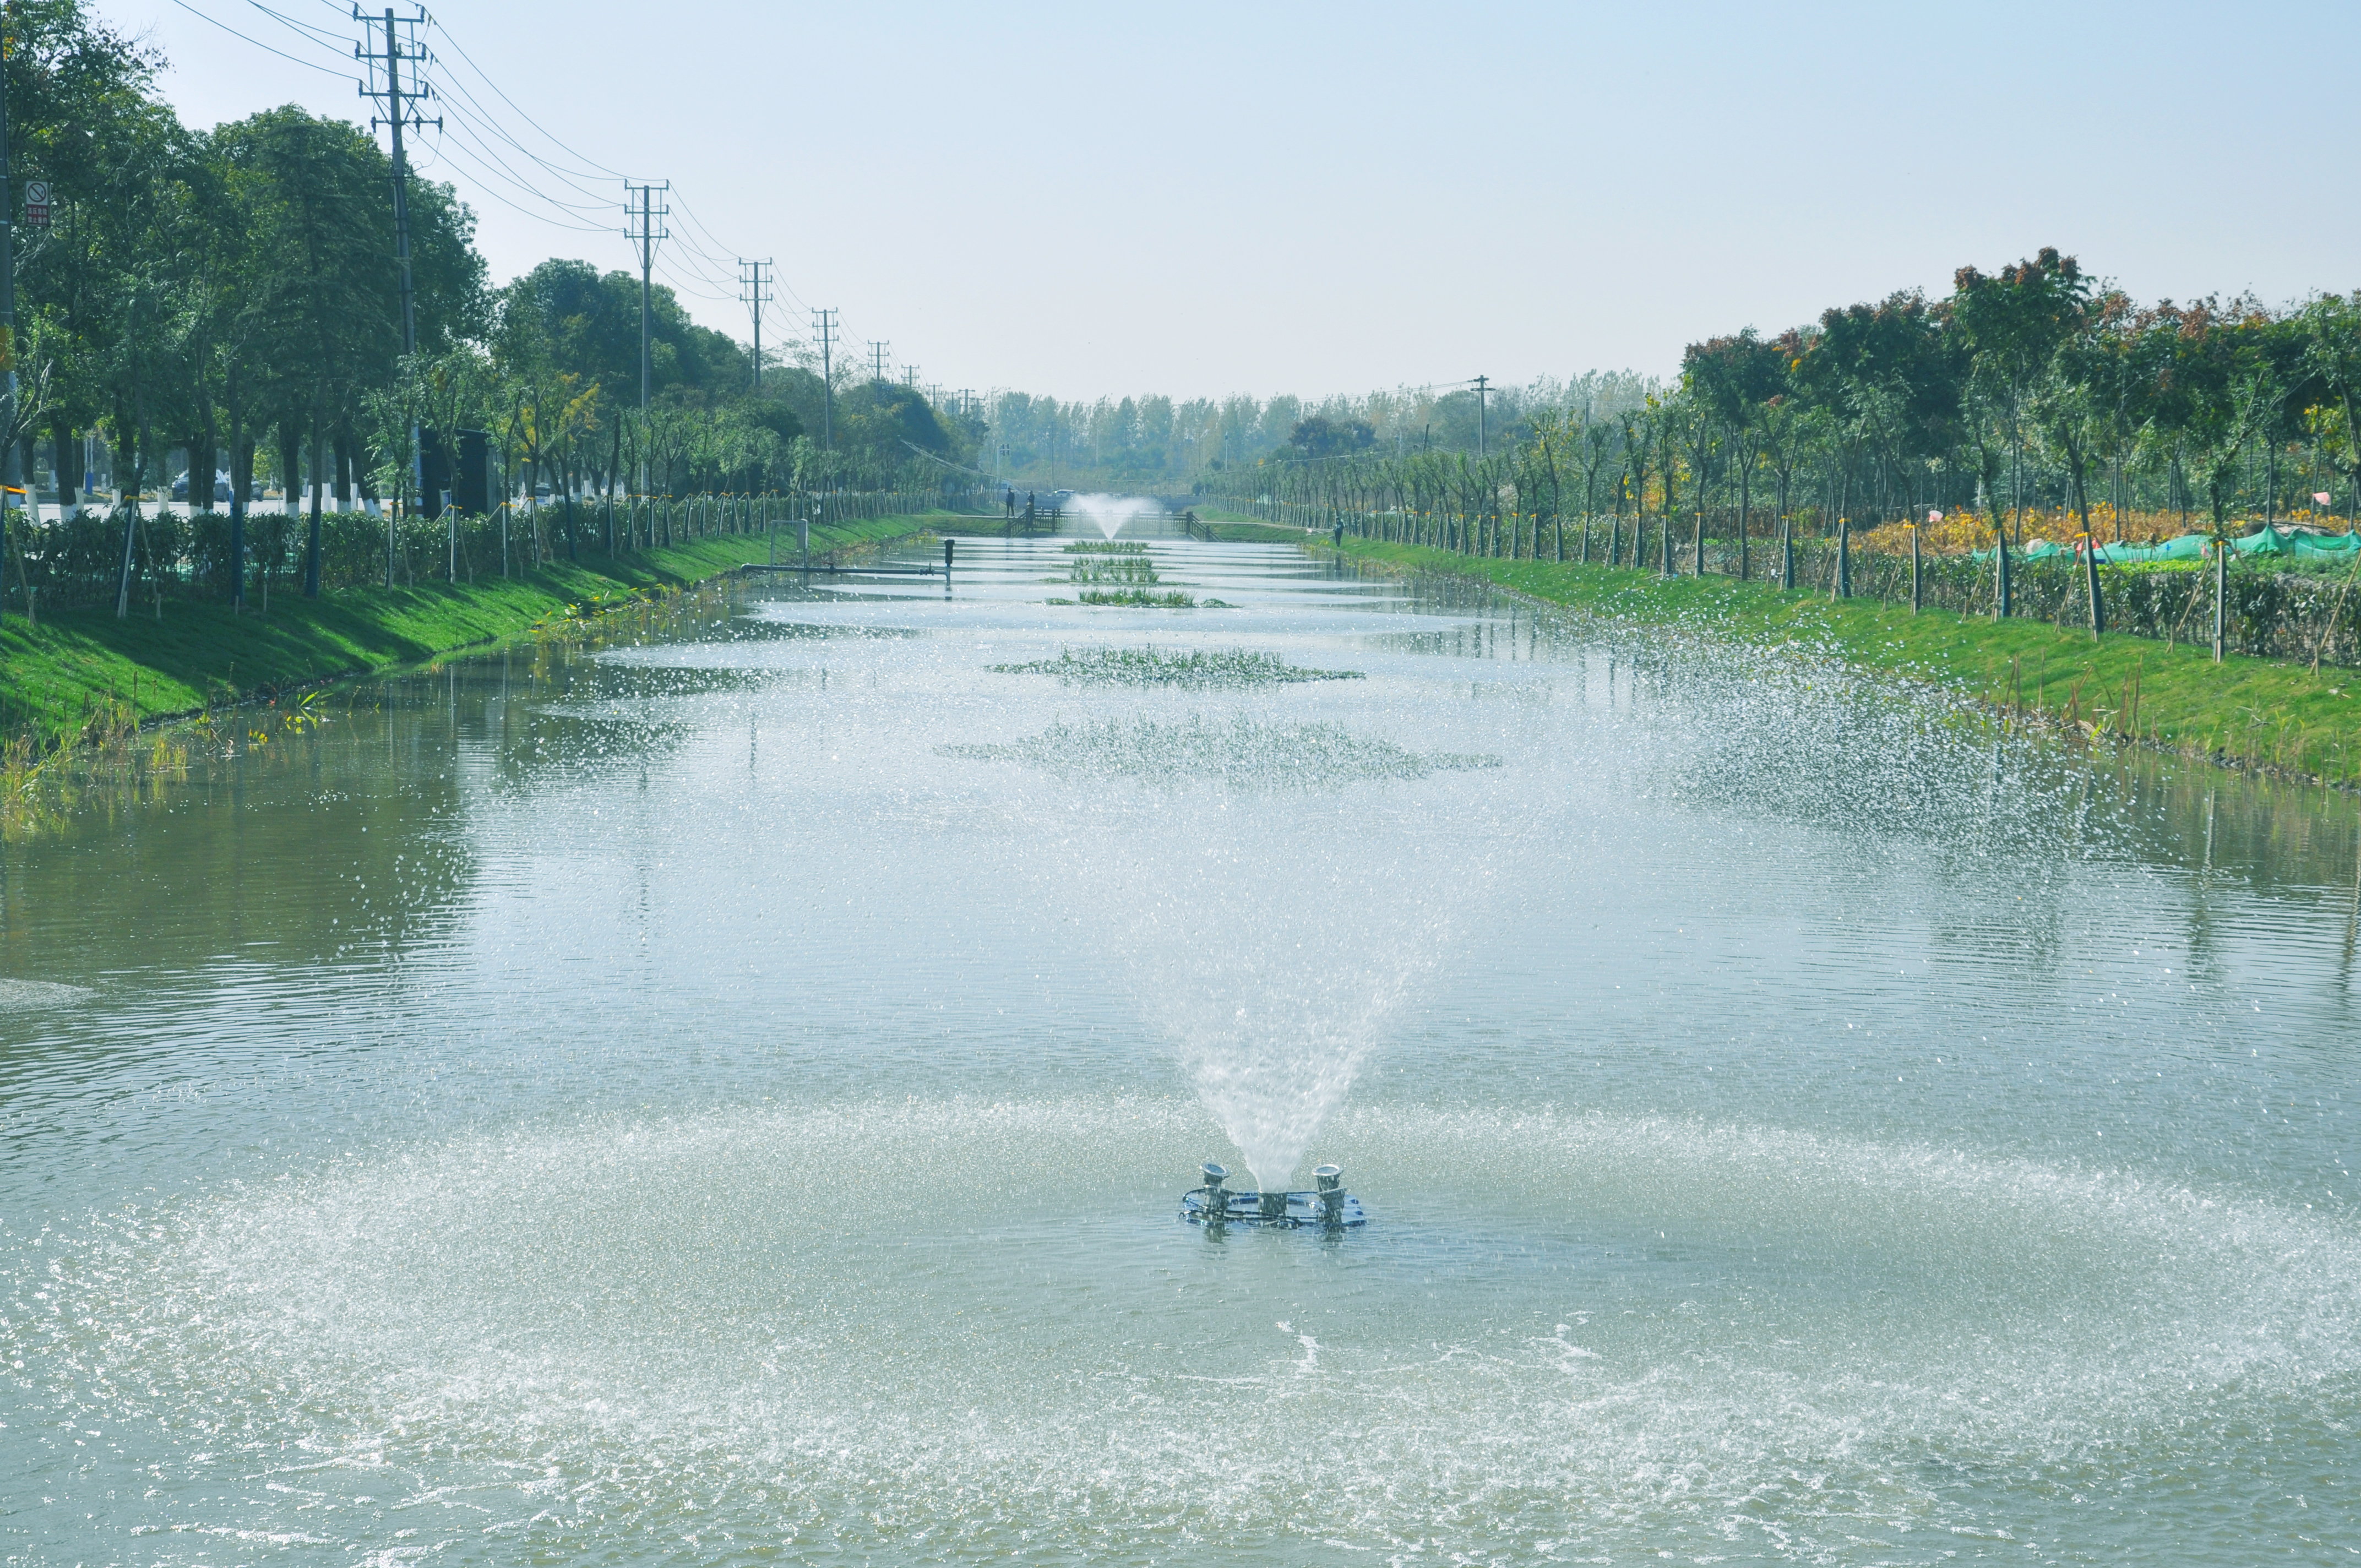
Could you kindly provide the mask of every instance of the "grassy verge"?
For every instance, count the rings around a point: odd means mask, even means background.
[[[2112,634],[2101,640],[2022,619],[1999,621],[1857,599],[1845,601],[1718,576],[1664,578],[1646,570],[1477,558],[1420,547],[1347,539],[1346,556],[1407,571],[1429,571],[1478,578],[1542,600],[1619,619],[1676,624],[1757,643],[1795,644],[1851,663],[1941,685],[2005,709],[2088,735],[2110,734],[2234,766],[2317,780],[2346,789],[2361,788],[2361,671],[2231,655],[2217,666],[2204,650]]]
[[[1243,513],[1200,506],[1193,509],[1200,519],[1210,526],[1216,540],[1223,542],[1300,543],[1307,537],[1301,528],[1273,524]]]
[[[586,551],[577,563],[558,562],[516,577],[343,591],[310,602],[291,594],[273,594],[269,614],[233,615],[225,605],[165,600],[159,620],[149,599],[122,620],[101,609],[44,615],[35,629],[16,614],[0,618],[0,735],[44,748],[90,732],[94,721],[113,729],[335,678],[391,671],[464,650],[479,649],[611,605],[691,585],[770,557],[768,535],[724,535],[615,557]],[[934,518],[903,516],[814,530],[814,550],[880,542],[934,525]],[[781,559],[794,559],[793,536],[782,534]]]

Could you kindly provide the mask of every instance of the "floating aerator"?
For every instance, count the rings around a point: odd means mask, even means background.
[[[1183,1194],[1180,1215],[1191,1223],[1216,1226],[1226,1224],[1336,1228],[1360,1226],[1367,1221],[1359,1201],[1343,1190],[1341,1169],[1331,1163],[1314,1170],[1316,1190],[1305,1191],[1233,1192],[1226,1189],[1227,1169],[1217,1163],[1208,1162],[1202,1167],[1204,1184]]]

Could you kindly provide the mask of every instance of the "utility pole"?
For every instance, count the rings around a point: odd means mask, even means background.
[[[371,118],[371,131],[383,123],[390,127],[396,250],[403,354],[416,353],[416,333],[411,243],[407,208],[407,169],[403,136],[405,126],[423,127],[427,123],[413,107],[405,112],[405,97],[413,104],[433,95],[422,81],[405,92],[399,69],[405,59],[422,69],[425,57],[424,46],[413,40],[405,46],[397,37],[396,27],[416,27],[427,20],[423,6],[416,16],[398,21],[394,10],[389,6],[382,12],[383,45],[381,52],[364,44],[355,45],[355,58],[386,68],[386,86],[382,92],[362,87],[363,95],[384,102],[385,116]],[[356,4],[351,14],[356,22],[371,21]],[[440,129],[441,118],[430,123]]]
[[[1479,396],[1479,460],[1486,455],[1487,444],[1487,400],[1488,389],[1488,378],[1480,375],[1473,380]]]
[[[668,207],[655,208],[652,195],[659,189],[668,192],[669,181],[659,186],[651,182],[634,183],[626,180],[627,201],[624,208],[627,223],[626,236],[639,245],[642,254],[641,327],[641,384],[640,411],[642,417],[639,444],[641,451],[641,489],[643,494],[648,490],[647,441],[646,422],[649,409],[652,376],[652,329],[651,279],[653,247],[660,239],[668,238],[668,229],[659,232],[656,221],[668,215]],[[629,196],[636,189],[640,203],[636,212],[630,204]]]
[[[771,259],[751,260],[741,258],[739,263],[741,302],[748,303],[752,317],[753,348],[752,381],[754,393],[760,394],[762,380],[761,336],[763,307],[774,300],[768,270],[774,265]]]
[[[371,116],[371,132],[381,123],[390,126],[401,348],[404,358],[415,356],[417,347],[412,253],[407,206],[408,172],[403,139],[405,126],[423,127],[427,124],[413,107],[405,112],[405,95],[414,104],[432,95],[422,81],[425,49],[414,39],[405,48],[397,37],[396,26],[416,28],[426,21],[423,5],[417,16],[399,22],[391,6],[382,11],[383,48],[381,54],[364,42],[355,45],[356,59],[386,67],[386,87],[381,93],[362,86],[362,95],[382,101],[386,111],[383,120]],[[234,452],[230,466],[233,488],[233,607],[243,606],[244,593],[242,533],[247,480]],[[410,461],[413,490],[424,501],[422,433],[414,418],[410,429]],[[396,506],[392,498],[387,509],[387,550],[385,586],[390,592],[393,585]],[[417,84],[405,94],[399,67],[405,58],[420,69],[412,73]],[[355,22],[370,22],[357,3],[351,14]],[[456,458],[456,454],[446,454],[446,465]],[[441,118],[431,123],[441,129]]]
[[[823,364],[823,450],[832,452],[832,331],[838,313],[832,309],[816,309],[811,312],[820,333]]]
[[[886,354],[890,346],[890,340],[868,340],[873,381],[884,382],[886,378],[884,366]]]
[[[919,367],[914,365],[905,366],[905,378],[906,387],[911,389],[917,389],[917,384],[916,379]]]

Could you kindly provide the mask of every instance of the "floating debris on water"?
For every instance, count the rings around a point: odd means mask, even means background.
[[[1242,650],[1196,650],[1180,654],[1147,648],[1097,647],[1079,652],[1063,648],[1056,659],[990,666],[995,673],[1048,674],[1069,685],[1171,685],[1193,689],[1366,678],[1360,671],[1315,669],[1290,664],[1276,654]]]
[[[1208,778],[1271,788],[1309,788],[1370,780],[1423,778],[1433,773],[1500,767],[1503,760],[1496,755],[1415,751],[1328,723],[1270,724],[1242,717],[1218,723],[1194,716],[1180,723],[1164,723],[1144,718],[1094,725],[1055,724],[1039,735],[1010,744],[946,745],[938,753],[970,760],[1018,762],[1063,776],[1108,775],[1170,780]]]

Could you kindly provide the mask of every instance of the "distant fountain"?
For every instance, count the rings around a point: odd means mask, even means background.
[[[1161,510],[1158,503],[1144,498],[1095,493],[1074,496],[1070,502],[1071,509],[1081,513],[1099,528],[1105,539],[1112,541],[1126,523],[1139,517],[1155,513]]]

